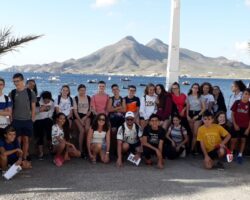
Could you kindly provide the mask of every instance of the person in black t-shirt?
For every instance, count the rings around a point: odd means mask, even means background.
[[[160,126],[160,121],[159,117],[155,114],[152,114],[149,119],[149,125],[144,128],[142,140],[143,149],[143,153],[146,159],[146,164],[151,165],[152,163],[151,156],[156,154],[158,162],[157,164],[158,168],[162,169],[163,167],[163,161],[162,154],[164,139],[165,134],[165,130],[161,127]]]

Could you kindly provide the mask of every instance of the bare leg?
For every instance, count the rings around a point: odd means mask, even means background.
[[[24,160],[26,160],[28,155],[29,147],[29,137],[27,136],[22,136],[22,141],[23,145],[22,148],[23,152],[23,156]]]
[[[7,156],[1,155],[0,156],[0,166],[4,172],[5,171],[7,170],[8,160]]]
[[[84,128],[79,120],[78,119],[74,122],[76,122],[77,127],[79,131],[79,148],[80,152],[83,152],[83,146],[84,134],[85,136],[84,132]]]

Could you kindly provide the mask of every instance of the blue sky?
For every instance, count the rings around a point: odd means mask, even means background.
[[[33,64],[39,64],[57,61],[63,61],[72,58],[79,58],[87,55],[105,46],[116,42],[127,35],[132,35],[139,42],[145,44],[154,38],[158,38],[167,44],[169,37],[170,5],[170,0],[21,0],[10,0],[6,1],[1,1],[0,27],[13,26],[13,33],[18,36],[29,34],[44,34],[44,37],[27,45],[18,52],[8,54],[0,58],[0,68],[8,67],[12,65]],[[212,57],[224,56],[231,59],[240,60],[250,64],[250,56],[247,52],[247,43],[250,39],[250,0],[181,0],[181,47],[190,49]]]

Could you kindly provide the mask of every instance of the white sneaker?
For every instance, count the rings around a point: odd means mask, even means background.
[[[182,153],[180,155],[181,158],[185,158],[186,156],[186,149],[184,149]]]

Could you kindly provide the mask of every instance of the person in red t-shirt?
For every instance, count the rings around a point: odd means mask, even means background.
[[[232,111],[232,116],[233,128],[231,144],[231,151],[233,151],[234,150],[238,139],[240,139],[240,148],[239,153],[237,157],[237,162],[240,164],[244,163],[243,162],[242,155],[245,148],[246,140],[250,130],[250,101],[249,103],[250,95],[250,90],[249,88],[244,91],[241,100],[236,100],[231,109]]]

